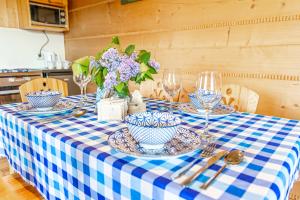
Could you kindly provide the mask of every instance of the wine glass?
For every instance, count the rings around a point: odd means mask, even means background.
[[[91,80],[91,75],[89,73],[85,73],[81,72],[77,74],[75,74],[73,75],[73,79],[76,84],[80,87],[81,95],[80,102],[80,106],[82,106],[84,104],[85,98],[84,92],[87,85]]]
[[[170,112],[173,113],[173,100],[179,92],[181,88],[181,79],[179,74],[174,71],[176,70],[166,70],[163,75],[163,88],[169,96],[170,98]]]
[[[209,133],[209,115],[217,104],[219,103],[222,97],[221,89],[222,85],[222,83],[221,74],[217,72],[211,71],[207,71],[199,74],[198,80],[196,82],[196,97],[200,104],[204,109],[205,111],[205,117],[206,121],[203,134],[204,138],[208,140],[206,141],[211,141],[214,137],[210,134]]]

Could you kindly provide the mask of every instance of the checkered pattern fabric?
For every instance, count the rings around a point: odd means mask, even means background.
[[[188,187],[184,187],[169,178],[171,174],[197,157],[199,150],[183,157],[160,160],[145,160],[132,157],[116,151],[108,145],[107,138],[116,131],[127,126],[123,123],[110,121],[97,121],[97,117],[92,108],[83,116],[79,118],[70,118],[58,121],[54,121],[45,125],[39,123],[40,116],[26,116],[16,112],[16,104],[0,105],[0,148],[3,147],[0,153],[6,156],[14,170],[22,176],[24,180],[35,186],[40,193],[47,199],[242,199],[286,199],[291,185],[299,171],[300,131],[300,125],[299,121],[246,113],[234,113],[226,117],[210,120],[210,130],[218,139],[216,143],[218,150],[241,149],[245,151],[245,160],[239,165],[229,166],[207,190],[202,190],[198,187],[215,173],[225,162],[221,161],[212,166],[201,175]],[[181,117],[183,126],[191,130],[198,130],[203,128],[204,120],[196,116],[184,114],[176,111]],[[160,110],[166,106],[166,102],[147,99],[147,108],[152,111]],[[191,170],[204,164],[206,160],[201,160],[198,165],[192,168]],[[68,97],[74,101],[78,101],[78,97]]]

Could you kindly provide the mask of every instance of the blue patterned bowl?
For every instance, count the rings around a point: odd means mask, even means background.
[[[130,133],[133,137],[140,145],[142,147],[146,149],[162,149],[165,143],[169,141],[175,136],[177,129],[181,122],[180,118],[172,114],[164,112],[144,112],[128,115],[125,119]]]
[[[32,92],[27,94],[26,96],[29,103],[35,108],[39,110],[49,110],[58,103],[61,96],[61,93],[57,91],[40,91],[36,92]]]

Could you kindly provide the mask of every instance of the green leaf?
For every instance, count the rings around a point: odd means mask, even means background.
[[[146,72],[144,76],[149,79],[152,80],[154,80],[150,72]]]
[[[118,36],[114,36],[112,39],[112,42],[111,43],[116,45],[120,45],[120,42]]]
[[[94,81],[98,87],[102,87],[104,82],[104,77],[103,79],[102,73],[98,73],[97,75],[94,75]]]
[[[141,50],[138,56],[138,61],[141,63],[147,64],[149,62],[151,55],[151,53],[144,50]]]
[[[129,90],[128,85],[125,85],[122,90],[121,92],[117,92],[119,97],[123,98],[129,96]]]
[[[116,91],[119,93],[121,93],[123,89],[123,88],[125,85],[125,83],[124,82],[120,82],[117,86],[115,86]]]
[[[143,63],[141,63],[140,66],[140,70],[141,72],[145,72],[148,71],[149,66],[148,68],[147,64]]]
[[[104,68],[103,71],[103,76],[105,77],[108,73],[108,72],[107,68]]]
[[[133,53],[135,49],[135,45],[130,45],[125,49],[125,53],[129,56]]]
[[[148,65],[149,69],[148,67],[148,72],[150,72],[152,74],[157,74],[157,71],[152,67]]]
[[[85,57],[80,58],[74,61],[72,65],[72,70],[74,75],[82,73],[87,74],[89,71],[90,58],[89,56],[85,56]]]
[[[88,74],[89,70],[89,67],[87,66],[82,65],[78,63],[73,63],[72,66],[72,70],[74,75],[77,75],[82,73],[84,74]]]

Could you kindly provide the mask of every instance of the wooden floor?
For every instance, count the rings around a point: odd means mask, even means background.
[[[9,166],[6,160],[7,159],[0,158],[0,200],[39,200],[43,199],[39,194],[34,187],[30,185],[23,181],[23,179],[17,174],[16,173],[12,175],[9,172]],[[297,180],[299,181],[295,183],[293,190],[291,191],[290,200],[300,200],[300,180]]]
[[[3,200],[38,200],[43,199],[36,190],[35,188],[23,181],[23,179],[17,174],[10,175],[9,171],[9,167],[7,162],[6,159],[1,158],[0,161],[0,199]]]

